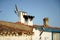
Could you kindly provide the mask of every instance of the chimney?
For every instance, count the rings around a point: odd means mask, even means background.
[[[45,26],[48,26],[48,22],[49,20],[46,16],[43,20]]]

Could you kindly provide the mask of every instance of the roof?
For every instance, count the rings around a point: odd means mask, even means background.
[[[5,28],[17,30],[23,31],[32,32],[33,28],[32,26],[28,26],[21,24],[11,22],[1,21],[0,22],[0,30],[2,27]]]
[[[45,31],[50,32],[60,32],[60,28],[50,26],[46,25],[48,26],[42,25],[34,25],[34,29],[35,27],[36,29]]]
[[[24,33],[24,31],[28,32],[32,32],[33,31],[33,27],[39,30],[41,30],[51,32],[60,32],[60,28],[58,28],[50,26],[38,25],[28,26],[30,25],[25,25],[19,22],[13,23],[15,22],[12,22],[0,21],[0,32],[2,28],[5,29],[15,31],[19,32],[17,31],[23,31]]]

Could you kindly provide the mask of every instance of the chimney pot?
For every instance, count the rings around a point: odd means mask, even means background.
[[[43,20],[45,26],[49,25],[48,24],[48,20],[49,21],[48,17],[45,17]]]

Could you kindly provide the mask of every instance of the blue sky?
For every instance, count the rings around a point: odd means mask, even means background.
[[[49,19],[49,25],[52,26],[56,27],[60,27],[60,0],[0,0],[0,20],[2,20],[12,22],[17,22],[18,21],[18,17],[15,13],[14,11],[15,9],[15,4],[17,4],[19,10],[24,10],[25,11],[30,15],[31,15],[35,16],[34,20],[34,24],[38,24],[43,25],[43,19],[44,17],[48,17]]]

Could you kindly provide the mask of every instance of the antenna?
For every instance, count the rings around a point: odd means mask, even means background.
[[[15,6],[16,10],[18,13],[18,9],[16,3]]]
[[[15,6],[15,10],[14,11],[17,16],[18,14],[18,9],[16,3]]]

